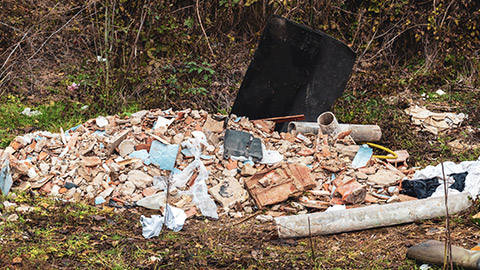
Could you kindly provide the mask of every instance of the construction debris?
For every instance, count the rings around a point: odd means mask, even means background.
[[[9,146],[2,152],[0,182],[3,194],[7,194],[11,188],[32,191],[70,201],[82,201],[102,207],[114,207],[118,212],[137,206],[164,212],[167,205],[181,209],[188,218],[199,215],[216,219],[223,215],[241,218],[268,207],[266,214],[275,217],[291,214],[303,214],[331,209],[356,207],[377,204],[383,204],[416,199],[399,193],[401,181],[412,178],[414,171],[407,168],[405,163],[408,153],[398,156],[396,162],[384,162],[372,156],[372,149],[366,145],[358,146],[346,133],[333,137],[321,132],[317,134],[301,134],[294,131],[287,133],[275,131],[275,122],[268,120],[250,120],[246,117],[211,115],[204,111],[188,110],[179,111],[143,110],[123,118],[116,116],[98,117],[60,133],[40,132],[31,133],[16,137]],[[153,228],[147,235],[155,234],[157,229]],[[154,222],[144,217],[143,223]]]
[[[440,132],[451,128],[455,128],[460,126],[463,121],[468,116],[462,113],[457,114],[453,113],[438,113],[432,112],[425,108],[416,105],[408,108],[404,111],[411,116],[412,120],[415,125],[421,126],[422,130],[427,131],[436,135]]]

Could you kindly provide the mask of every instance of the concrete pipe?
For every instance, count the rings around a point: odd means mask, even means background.
[[[290,122],[288,125],[288,132],[290,132],[294,131],[295,133],[308,134],[318,134],[319,127],[318,123],[314,122],[299,122],[293,121],[295,122]]]
[[[315,213],[308,214],[278,217],[274,219],[278,230],[279,238],[304,237],[311,235],[319,235],[332,234],[400,224],[407,223],[419,220],[434,218],[445,216],[445,197],[429,197],[431,198],[381,205],[374,205],[356,208]],[[463,192],[464,193],[453,194],[448,196],[448,208],[450,214],[455,214],[468,208],[471,204],[469,197],[469,193]]]
[[[344,131],[351,130],[350,136],[357,142],[376,142],[380,140],[382,135],[381,128],[377,125],[368,125],[346,124],[339,124],[335,116],[332,112],[324,112],[318,117],[317,122],[322,132],[329,135],[334,137],[340,133]]]

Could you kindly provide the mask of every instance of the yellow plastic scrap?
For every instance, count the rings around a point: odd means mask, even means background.
[[[394,159],[398,158],[398,154],[393,151],[383,146],[372,143],[367,143],[369,146],[377,148],[385,151],[393,155],[393,156],[378,155],[374,155],[373,157],[381,159]]]

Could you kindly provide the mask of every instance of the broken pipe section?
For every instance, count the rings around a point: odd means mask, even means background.
[[[375,142],[380,140],[382,133],[380,127],[377,125],[366,125],[344,124],[339,124],[335,116],[332,112],[324,112],[318,117],[317,121],[320,128],[322,132],[331,135],[335,137],[337,135],[342,131],[351,130],[350,136],[357,142]]]
[[[288,131],[290,132],[293,130],[297,132],[297,133],[308,134],[308,133],[317,134],[319,129],[324,133],[334,137],[340,133],[344,131],[351,130],[350,136],[357,142],[376,142],[380,140],[382,135],[381,128],[377,125],[369,125],[347,124],[339,124],[334,114],[328,111],[321,114],[317,119],[317,123],[311,122],[290,122],[288,126]]]
[[[444,265],[445,247],[445,243],[439,241],[433,240],[429,240],[409,248],[407,252],[407,257],[424,263],[440,265]],[[463,248],[455,246],[452,246],[452,260],[455,266],[459,268],[472,269],[480,269],[480,251],[467,250]]]
[[[310,235],[321,235],[338,233],[406,223],[414,221],[439,217],[445,215],[445,210],[444,197],[430,197],[432,198],[382,205],[375,205],[364,207],[300,215],[276,217],[275,220],[280,238],[301,237],[305,237]],[[468,193],[461,193],[457,194],[449,195],[448,200],[449,213],[454,214],[467,209],[471,204]]]

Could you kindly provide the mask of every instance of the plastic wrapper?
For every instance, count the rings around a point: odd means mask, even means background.
[[[465,161],[458,164],[449,161],[444,163],[444,171],[448,186],[456,182],[453,176],[448,175],[463,173],[468,172],[465,179],[465,186],[464,191],[469,192],[472,197],[475,198],[480,194],[480,161]],[[413,177],[415,179],[424,179],[435,178],[439,179],[441,184],[431,196],[443,196],[444,194],[443,179],[442,166],[443,165],[439,164],[435,166],[428,166],[421,170],[417,171]],[[448,193],[458,193],[458,191],[453,189],[448,189]]]
[[[152,215],[150,219],[142,215],[140,218],[140,220],[142,227],[142,233],[143,237],[147,239],[158,236],[160,233],[162,229],[164,222],[164,217],[160,215]]]
[[[183,227],[184,224],[187,217],[185,213],[182,209],[171,206],[167,204],[165,214],[165,226],[175,232],[176,232],[180,231]]]
[[[207,141],[204,133],[199,131],[193,131],[192,133],[193,137],[183,142],[182,146],[187,148],[194,156],[195,160],[182,171],[173,175],[171,184],[176,187],[184,186],[193,174],[194,170],[198,168],[198,175],[195,180],[193,186],[188,190],[183,192],[184,194],[193,196],[193,201],[204,216],[218,219],[217,208],[215,203],[208,193],[208,188],[205,182],[208,177],[208,172],[200,158],[202,153],[201,149],[203,144],[207,149],[211,147]]]

